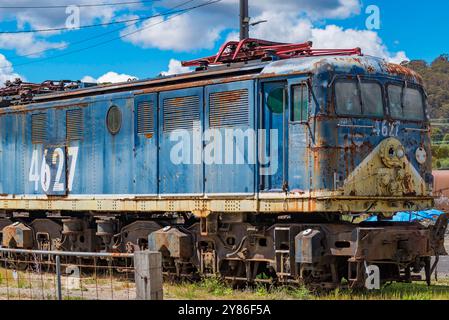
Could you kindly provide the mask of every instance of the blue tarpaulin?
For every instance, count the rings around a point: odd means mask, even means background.
[[[436,222],[440,215],[444,214],[444,212],[435,209],[431,209],[431,210],[411,212],[399,212],[395,214],[392,218],[393,219],[388,219],[388,221],[395,222],[410,222],[426,220],[431,220],[435,222]],[[366,222],[375,222],[379,221],[377,216],[373,216],[364,221]]]

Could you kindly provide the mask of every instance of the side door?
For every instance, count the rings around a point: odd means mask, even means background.
[[[309,191],[310,187],[310,176],[311,170],[309,158],[309,143],[311,127],[309,121],[311,115],[312,95],[307,79],[295,79],[289,81],[289,95],[290,99],[289,103],[288,148],[288,181],[289,191],[294,192],[302,192]]]
[[[261,124],[260,126],[262,130],[259,135],[259,151],[261,191],[268,192],[282,192],[288,190],[287,169],[286,162],[288,149],[287,151],[288,131],[287,132],[288,121],[288,85],[286,81],[278,81],[274,82],[265,82],[261,83],[262,99]]]
[[[212,85],[205,88],[206,97],[205,130],[204,140],[205,144],[204,152],[205,178],[205,193],[209,195],[234,193],[243,194],[254,194],[255,186],[255,173],[257,152],[255,148],[256,142],[254,105],[254,80]]]
[[[67,151],[65,139],[66,133],[66,123],[65,110],[48,109],[48,110],[36,112],[30,115],[31,125],[31,142],[32,148],[31,153],[31,157],[28,162],[28,181],[30,184],[28,189],[33,191],[29,193],[57,196],[67,195]]]
[[[135,134],[135,146],[134,150],[135,164],[134,178],[137,194],[156,195],[158,192],[158,143],[158,103],[157,94],[148,94],[135,97]]]
[[[160,92],[159,97],[160,114],[159,117],[159,141],[160,145],[159,156],[159,193],[162,195],[204,195],[204,189],[203,141],[202,141],[204,110],[204,89],[201,87],[172,91]]]

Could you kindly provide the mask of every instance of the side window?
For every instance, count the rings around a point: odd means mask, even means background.
[[[267,101],[267,105],[271,112],[275,114],[282,114],[284,110],[285,89],[281,88],[277,88],[275,89],[274,89],[269,93]]]
[[[363,82],[359,85],[361,86],[361,91],[363,106],[363,115],[369,116],[380,117],[384,115],[383,105],[382,90],[380,84],[373,82]]]
[[[404,93],[403,113],[406,115],[407,119],[414,120],[424,120],[424,108],[423,97],[420,91],[416,89],[412,88],[405,88]]]
[[[106,119],[106,123],[108,131],[113,135],[114,135],[118,134],[121,128],[122,122],[122,114],[118,106],[112,105],[109,109],[107,113]]]
[[[397,85],[389,85],[388,87],[388,91],[389,107],[391,116],[396,119],[402,119],[403,117],[402,104],[402,87]]]
[[[361,102],[359,94],[358,87],[356,82],[342,81],[338,81],[335,86],[336,96],[336,110],[338,114],[343,115],[362,115],[362,111]]]
[[[292,115],[291,120],[294,122],[303,122],[308,121],[309,105],[309,92],[308,87],[305,83],[300,85],[296,85],[292,87],[292,97],[293,95],[292,104]]]

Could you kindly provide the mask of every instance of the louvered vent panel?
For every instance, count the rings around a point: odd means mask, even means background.
[[[153,102],[152,102],[144,101],[146,102],[142,102],[138,103],[137,110],[137,124],[138,134],[144,135],[153,134],[154,134],[154,121],[153,110],[154,106]]]
[[[47,115],[45,114],[36,114],[32,115],[32,125],[31,123],[32,129],[32,143],[34,144],[38,144],[45,143],[47,140]]]
[[[192,130],[195,124],[197,126],[200,120],[199,101],[199,96],[188,96],[186,97],[164,99],[163,106],[164,128],[164,132],[170,132],[179,129]]]
[[[66,113],[66,134],[67,140],[81,140],[83,137],[84,128],[83,117],[83,110],[81,109],[75,109],[73,110],[68,110]]]
[[[210,94],[210,106],[209,123],[212,128],[222,127],[249,126],[249,96],[248,89],[241,89],[243,90],[238,90],[222,92],[218,92]]]

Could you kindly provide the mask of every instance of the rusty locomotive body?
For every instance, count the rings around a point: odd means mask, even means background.
[[[337,287],[345,278],[351,286],[364,285],[367,265],[379,266],[382,281],[410,281],[424,269],[430,281],[430,256],[443,254],[441,230],[447,227],[443,217],[431,225],[414,222],[394,224],[389,219],[395,212],[425,210],[433,207],[429,128],[426,112],[426,100],[420,77],[408,68],[354,52],[328,52],[324,55],[298,54],[285,57],[269,48],[262,59],[209,66],[211,59],[198,62],[199,68],[194,72],[182,75],[38,95],[34,96],[31,103],[12,105],[0,109],[0,198],[2,241],[3,246],[59,250],[120,252],[148,249],[162,251],[165,272],[177,277],[216,274],[235,281],[300,282]],[[377,215],[379,222],[359,222],[367,215]]]

